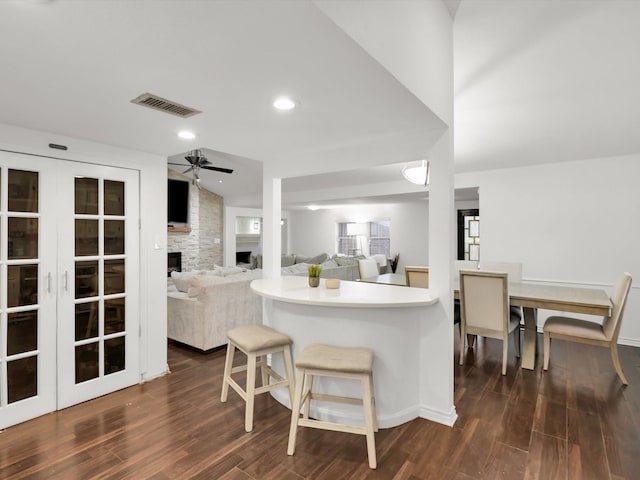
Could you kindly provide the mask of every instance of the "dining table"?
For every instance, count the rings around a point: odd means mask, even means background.
[[[537,343],[537,317],[538,309],[550,310],[606,317],[611,314],[612,302],[605,289],[566,286],[527,282],[510,282],[508,289],[510,305],[522,307],[524,319],[524,338],[522,352],[521,365],[523,369],[534,370],[535,366]],[[391,273],[360,279],[363,282],[393,285],[406,285],[405,275]],[[459,300],[459,286],[457,280],[454,289],[454,297]]]

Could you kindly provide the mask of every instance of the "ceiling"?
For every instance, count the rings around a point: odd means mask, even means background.
[[[254,206],[261,201],[261,167],[272,162],[289,162],[293,177],[304,171],[321,174],[283,180],[283,201],[300,204],[302,198],[328,202],[330,194],[345,200],[372,195],[391,200],[399,195],[424,195],[420,190],[401,182],[400,166],[423,157],[430,147],[427,132],[438,132],[444,127],[436,116],[323,13],[314,3],[304,0],[207,1],[177,0],[134,2],[51,0],[5,0],[0,3],[0,57],[4,74],[0,76],[0,122],[158,154],[178,163],[192,148],[201,148],[212,164],[235,169],[232,175],[201,171],[203,185],[237,206]],[[454,21],[455,169],[463,172],[640,152],[640,63],[636,48],[640,43],[640,2],[609,0],[596,1],[445,0]],[[132,104],[131,100],[146,91],[204,112],[186,119]],[[291,112],[278,112],[270,106],[275,97],[287,93],[300,103]],[[184,128],[196,132],[196,139],[186,142],[175,135]],[[327,175],[329,166],[340,173]]]

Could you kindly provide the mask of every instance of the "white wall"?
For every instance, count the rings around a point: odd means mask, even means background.
[[[481,224],[481,260],[523,261],[523,275],[525,280],[604,288],[611,294],[612,287],[621,273],[628,270],[635,278],[620,335],[620,343],[640,346],[640,255],[639,251],[640,227],[640,195],[637,190],[640,179],[640,155],[623,156],[463,174],[456,176],[456,187],[479,186]],[[538,323],[542,325],[549,312],[539,312]]]
[[[361,205],[336,209],[309,211],[297,211],[291,212],[291,252],[306,256],[312,256],[322,252],[331,254],[336,253],[337,223],[354,221],[359,222],[386,220],[391,220],[391,255],[400,254],[399,273],[404,265],[428,265],[427,248],[428,231],[427,227],[428,213],[428,204],[426,200],[404,203],[377,205]]]
[[[160,298],[166,298],[167,244],[167,217],[166,213],[167,191],[167,177],[166,158],[141,152],[133,151],[75,139],[55,134],[28,130],[0,123],[0,148],[36,155],[49,156],[70,160],[140,170],[140,216],[141,220],[140,241],[140,309],[141,337],[140,354],[141,382],[165,374],[167,362],[167,327],[166,301],[156,301]],[[52,150],[46,146],[50,143],[68,145],[68,151]]]

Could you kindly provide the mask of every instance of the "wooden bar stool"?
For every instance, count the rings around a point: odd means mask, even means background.
[[[302,351],[296,363],[297,370],[295,394],[292,406],[292,413],[287,454],[294,455],[297,427],[301,426],[341,432],[360,434],[366,436],[369,464],[370,468],[375,469],[377,464],[376,457],[374,432],[378,430],[375,408],[375,403],[372,368],[373,364],[373,352],[366,348],[356,348],[340,347],[316,344],[310,344]],[[315,420],[309,418],[310,404],[312,399],[362,405],[364,412],[364,420],[365,426],[360,426]],[[316,393],[312,393],[313,379],[316,376],[344,378],[360,380],[362,388],[362,399],[356,398]],[[300,410],[302,406],[303,414],[300,419]]]
[[[293,404],[294,391],[293,384],[293,366],[290,347],[292,341],[290,337],[264,325],[244,325],[231,330],[227,334],[228,341],[222,387],[221,402],[227,402],[228,386],[232,387],[246,403],[245,416],[245,430],[250,433],[253,428],[253,420],[254,400],[255,396],[281,387],[288,387],[290,399]],[[278,353],[283,353],[286,378],[284,378],[270,368],[267,363],[267,354]],[[233,367],[234,354],[237,348],[247,356],[247,364]],[[232,374],[246,370],[246,391],[232,378]],[[262,386],[256,389],[256,366],[261,368]],[[269,377],[273,377],[277,381],[270,384]]]

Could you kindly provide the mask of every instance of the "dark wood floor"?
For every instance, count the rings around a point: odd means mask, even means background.
[[[507,377],[500,376],[500,344],[493,340],[480,341],[464,367],[455,367],[455,401],[459,418],[453,428],[418,419],[393,429],[380,430],[377,437],[378,470],[367,469],[365,437],[301,428],[294,457],[285,455],[290,412],[266,394],[256,400],[255,432],[246,435],[243,428],[243,402],[231,391],[227,405],[219,402],[224,350],[202,354],[174,345],[169,346],[171,375],[11,427],[0,434],[0,479],[15,479],[269,479],[280,480],[310,478],[317,479],[363,478],[396,479],[640,479],[640,349],[622,346],[620,354],[630,385],[623,388],[616,375],[607,349],[554,341],[551,354],[551,371],[522,371],[511,354]]]

